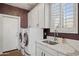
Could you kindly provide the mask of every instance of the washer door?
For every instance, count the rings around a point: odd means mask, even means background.
[[[27,32],[25,33],[24,34],[24,39],[25,43],[24,43],[27,48],[28,44],[28,36]]]
[[[20,42],[22,42],[22,33],[20,33],[19,36]]]

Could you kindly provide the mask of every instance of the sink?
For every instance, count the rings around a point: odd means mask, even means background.
[[[56,42],[52,42],[54,41],[45,40],[47,41],[41,41],[43,42],[51,45],[55,45],[59,43]]]

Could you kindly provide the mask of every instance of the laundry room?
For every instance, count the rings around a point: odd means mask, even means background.
[[[51,2],[53,3],[0,3],[0,56],[79,56],[79,3],[55,3]]]

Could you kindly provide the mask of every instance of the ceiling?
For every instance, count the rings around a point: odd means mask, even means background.
[[[6,4],[17,7],[28,10],[30,10],[38,4],[36,3],[6,3]]]

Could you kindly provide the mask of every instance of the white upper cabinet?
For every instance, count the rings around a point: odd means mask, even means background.
[[[31,10],[28,14],[28,27],[32,27],[32,13]]]
[[[39,26],[38,19],[39,21],[38,16],[38,7],[36,6],[32,11],[32,19],[33,27],[38,27]]]
[[[39,14],[38,13],[39,17],[39,27],[42,28],[49,28],[49,4],[48,4],[40,3],[42,4],[38,4]]]
[[[47,28],[49,28],[50,24],[49,23],[50,18],[49,15],[50,17],[49,11],[50,13],[49,4],[45,3],[47,4],[44,4],[44,14],[45,18],[44,16],[45,20],[45,22],[44,20],[45,24],[44,27]]]
[[[44,18],[45,20],[44,15],[44,4],[42,3],[37,5],[38,9],[38,14],[39,22],[39,26],[40,28],[44,28]]]
[[[28,27],[31,26],[29,27],[34,27],[45,28],[49,28],[49,5],[47,4],[42,3],[38,4],[37,6],[34,6],[36,7],[32,9],[28,14]]]
[[[54,3],[50,4],[50,24],[51,32],[54,32],[56,29],[58,32],[67,33],[78,33],[78,8],[77,10],[78,7],[76,3],[63,3],[65,4],[59,3],[61,4],[57,3]]]
[[[38,8],[36,6],[35,8],[31,10],[28,14],[28,27],[38,27],[39,23],[38,25]]]

